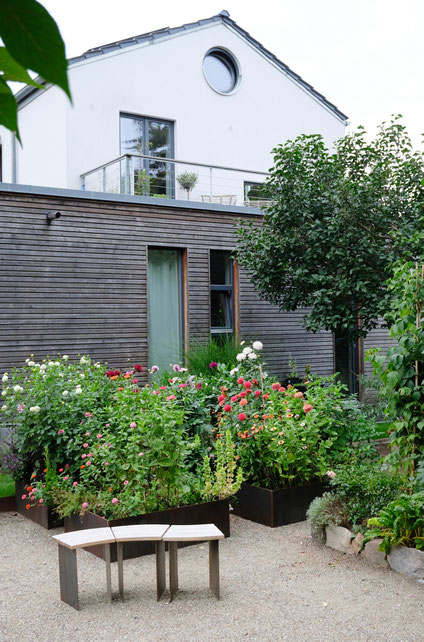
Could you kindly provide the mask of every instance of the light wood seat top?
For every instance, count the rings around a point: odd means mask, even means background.
[[[202,541],[224,539],[224,534],[213,524],[198,524],[194,525],[171,525],[163,537],[163,541]]]
[[[110,527],[105,527],[103,528],[97,528],[74,531],[58,535],[52,536],[52,539],[56,540],[58,543],[70,549],[75,549],[83,547],[112,543],[115,543],[115,538]]]
[[[169,524],[139,524],[133,525],[111,527],[112,532],[117,542],[141,541],[145,540],[154,541],[162,540],[165,533],[169,528]]]

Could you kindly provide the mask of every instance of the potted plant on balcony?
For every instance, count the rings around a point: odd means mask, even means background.
[[[177,176],[177,180],[181,188],[187,192],[187,200],[190,200],[190,191],[194,189],[198,181],[198,173],[185,171]]]

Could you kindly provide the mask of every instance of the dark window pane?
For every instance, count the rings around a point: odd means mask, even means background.
[[[232,296],[232,292],[227,292],[211,291],[211,328],[232,328],[231,300]]]
[[[148,155],[167,158],[171,158],[171,125],[166,123],[150,120],[149,123],[149,130]]]
[[[232,285],[232,268],[230,256],[229,252],[214,251],[210,251],[210,279],[211,285]]]

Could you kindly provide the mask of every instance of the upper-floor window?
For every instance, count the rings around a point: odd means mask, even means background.
[[[172,122],[157,119],[126,114],[120,114],[120,151],[121,155],[125,154],[151,156],[162,158],[172,158],[174,151],[174,134]],[[134,194],[141,195],[160,195],[172,197],[174,189],[173,182],[173,172],[170,164],[163,161],[134,157],[131,159],[132,173],[131,178],[134,182]]]
[[[219,48],[213,48],[207,52],[204,58],[203,65],[203,70],[207,81],[212,88],[218,92],[224,94],[229,94],[235,90],[239,82],[240,75],[237,63],[232,55],[226,50]]]
[[[234,266],[229,252],[210,250],[210,299],[211,321],[211,333],[214,335],[228,335],[234,332],[235,319],[234,290]]]

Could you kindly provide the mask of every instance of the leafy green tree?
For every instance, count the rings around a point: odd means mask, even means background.
[[[22,82],[43,89],[46,83],[52,83],[58,85],[71,99],[67,75],[67,62],[65,52],[65,47],[56,23],[44,7],[35,0],[0,0],[0,36],[5,46],[0,46],[0,123],[15,133],[20,141],[17,117],[17,102],[8,83],[13,81]],[[29,74],[28,69],[38,73],[40,77],[35,82]]]
[[[335,142],[333,150],[327,149],[320,135],[301,136],[274,149],[274,166],[264,188],[272,204],[265,213],[263,224],[239,223],[237,258],[246,268],[257,292],[261,297],[287,311],[303,308],[311,308],[304,318],[305,327],[314,333],[322,329],[347,333],[351,339],[366,335],[368,331],[377,325],[377,319],[390,308],[386,281],[392,274],[392,266],[400,259],[407,260],[421,253],[423,246],[423,178],[424,156],[422,152],[414,152],[405,127],[398,115],[388,124],[381,125],[374,141],[368,142],[363,128]]]

